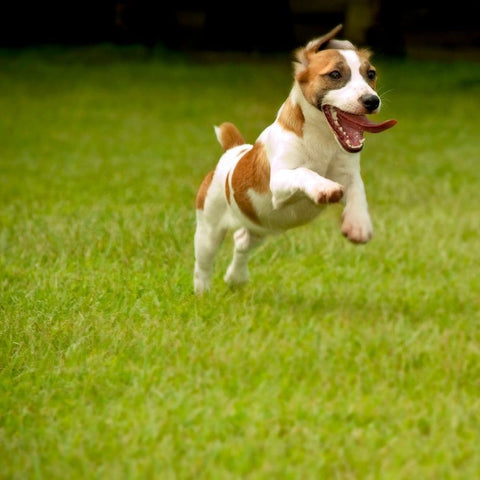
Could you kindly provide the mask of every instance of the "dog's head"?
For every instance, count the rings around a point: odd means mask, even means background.
[[[365,49],[358,49],[347,40],[334,40],[335,35],[341,30],[342,25],[338,25],[327,34],[311,41],[304,47],[296,51],[295,78],[302,90],[304,96],[309,103],[323,112],[337,140],[342,148],[349,152],[357,152],[362,149],[364,140],[363,131],[377,133],[395,125],[397,120],[391,120],[381,123],[374,123],[368,120],[365,115],[379,112],[381,105],[381,101],[375,90],[377,77],[376,70],[370,62],[371,53]]]

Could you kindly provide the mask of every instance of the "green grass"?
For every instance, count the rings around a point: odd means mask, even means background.
[[[385,105],[380,117],[400,120],[392,131],[369,136],[361,161],[375,229],[374,241],[360,248],[349,244],[339,233],[339,208],[333,207],[314,223],[268,241],[252,256],[250,285],[233,292],[221,281],[233,243],[228,239],[219,254],[211,293],[199,300],[192,293],[194,198],[198,185],[221,154],[211,126],[226,120],[235,122],[250,142],[270,123],[292,84],[289,58],[227,57],[215,62],[156,52],[150,58],[140,49],[104,46],[75,49],[53,48],[0,53],[0,477],[15,479],[155,478],[168,479],[471,479],[480,478],[480,287],[478,113],[480,64],[376,60]]]

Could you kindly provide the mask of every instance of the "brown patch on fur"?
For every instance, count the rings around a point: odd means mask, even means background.
[[[269,183],[270,179],[270,166],[267,159],[264,145],[260,142],[256,142],[252,148],[240,159],[235,168],[232,175],[232,183],[233,195],[236,202],[241,211],[253,222],[259,224],[261,223],[249,196],[249,190],[253,190],[258,193],[264,194],[270,191]]]
[[[376,89],[376,77],[372,80],[368,78],[367,71],[372,70],[377,71],[370,62],[370,58],[372,54],[370,50],[366,49],[361,49],[357,51],[361,64],[360,68],[360,72],[363,77],[368,84],[374,89]]]
[[[350,69],[344,57],[337,50],[323,50],[311,56],[308,67],[302,69],[296,73],[296,77],[308,102],[315,106],[319,105],[323,97],[328,91],[341,88],[347,84],[351,77]],[[342,76],[338,79],[333,79],[328,74],[335,70],[339,71]]]
[[[225,183],[225,190],[226,198],[229,205],[231,203],[230,194],[230,187],[229,183],[230,171],[227,175]]]
[[[291,131],[300,137],[303,137],[303,128],[305,121],[304,115],[300,105],[296,104],[294,106],[289,96],[286,101],[281,111],[278,119],[278,123],[286,130]]]
[[[215,128],[217,138],[222,147],[225,151],[234,147],[245,144],[245,141],[242,135],[234,124],[229,122],[223,122],[220,126]]]
[[[372,55],[372,51],[367,48],[359,48],[361,49],[357,49],[357,53],[361,60],[362,59],[368,61],[369,61]]]
[[[210,171],[212,172],[208,173],[202,182],[198,191],[196,198],[196,208],[199,210],[203,210],[204,208],[205,199],[209,188],[213,179],[214,171]]]

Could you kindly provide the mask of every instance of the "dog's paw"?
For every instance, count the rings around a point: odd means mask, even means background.
[[[359,216],[345,215],[341,229],[342,234],[346,237],[353,243],[358,244],[363,244],[368,242],[372,238],[373,234],[373,227],[370,219],[368,215]]]
[[[335,203],[339,202],[343,196],[344,192],[344,187],[336,182],[330,182],[327,184],[322,184],[316,191],[314,197],[314,202],[318,204],[322,204]]]
[[[197,295],[201,295],[207,292],[210,288],[210,283],[208,279],[202,278],[198,276],[195,276],[194,281],[194,293]]]
[[[224,281],[231,287],[234,287],[242,285],[248,282],[250,277],[248,267],[234,269],[236,268],[231,265],[228,268],[226,273],[224,277]]]

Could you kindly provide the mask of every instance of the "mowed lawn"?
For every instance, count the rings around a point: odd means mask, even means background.
[[[0,477],[12,479],[439,479],[480,479],[480,183],[479,132],[480,64],[378,59],[379,88],[384,104],[378,119],[398,118],[396,128],[367,138],[361,162],[375,231],[371,244],[352,246],[339,234],[341,207],[334,206],[312,224],[268,240],[251,258],[251,283],[239,290],[230,290],[222,281],[233,243],[228,238],[218,256],[211,293],[196,299],[192,286],[195,191],[206,173],[212,169],[221,153],[212,126],[226,120],[234,122],[250,142],[273,120],[292,83],[289,55],[275,57],[222,55],[199,58],[104,45],[84,48],[46,48],[0,53]]]

